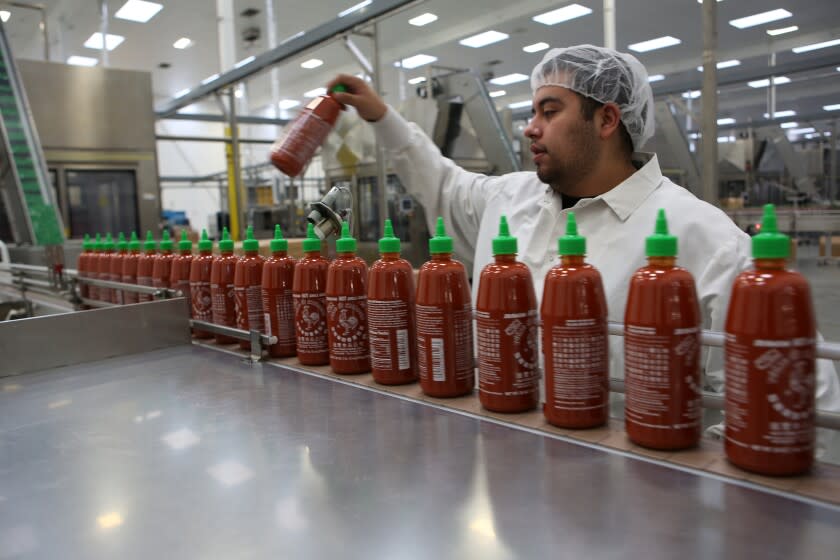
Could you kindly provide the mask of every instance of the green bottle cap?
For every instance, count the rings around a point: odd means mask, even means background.
[[[191,251],[193,243],[188,237],[186,230],[181,230],[181,238],[179,242],[178,247],[180,251]]]
[[[92,242],[89,234],[85,234],[84,237],[82,245],[83,251],[89,251],[93,249],[93,244]]]
[[[303,252],[310,252],[321,251],[321,241],[315,233],[313,224],[309,223],[307,225],[307,236],[302,243],[302,248]]]
[[[213,247],[213,243],[208,237],[206,229],[203,228],[201,238],[198,243],[198,248],[200,252],[212,252]]]
[[[123,252],[127,251],[127,243],[126,238],[123,232],[118,233],[118,240],[116,244],[116,248],[118,252]]]
[[[136,251],[140,251],[141,245],[137,235],[135,231],[132,231],[128,245],[128,250],[133,252]]]
[[[245,252],[255,252],[259,250],[259,242],[254,237],[253,230],[253,226],[248,226],[246,230],[246,236],[242,243],[242,247]]]
[[[518,251],[517,242],[517,238],[510,235],[506,216],[502,215],[500,219],[499,230],[499,235],[492,240],[492,249],[494,255],[515,255]]]
[[[343,84],[337,84],[332,87],[331,92],[338,92],[342,93],[347,92],[347,87]]]
[[[169,235],[168,230],[164,230],[163,233],[162,238],[160,242],[160,248],[161,252],[167,252],[167,251],[171,252],[173,248],[174,244]]]
[[[284,252],[288,250],[288,241],[285,239],[283,237],[280,225],[276,223],[274,233],[274,238],[270,242],[270,252]]]
[[[788,236],[778,231],[776,212],[774,204],[767,204],[763,207],[764,211],[760,233],[752,237],[752,255],[754,259],[785,259],[789,257],[790,251],[790,240]]]
[[[394,236],[392,224],[390,219],[385,220],[383,237],[379,241],[379,253],[399,253],[401,249],[401,243],[400,239]]]
[[[348,221],[342,222],[341,237],[336,242],[336,253],[354,253],[358,247],[356,241],[350,234]]]
[[[569,212],[566,227],[566,234],[558,239],[558,251],[560,255],[575,256],[584,256],[586,253],[586,238],[579,235],[575,216],[574,212]]]
[[[153,253],[156,251],[157,247],[155,242],[151,231],[147,231],[146,239],[143,245],[144,252],[149,253]]]
[[[222,236],[219,242],[219,249],[221,253],[232,253],[234,248],[234,244],[230,237],[227,227],[223,228]]]
[[[431,254],[437,254],[452,253],[453,249],[453,242],[451,237],[446,236],[444,222],[442,217],[438,217],[437,219],[435,236],[429,240],[429,250]]]
[[[646,238],[646,255],[649,257],[675,257],[677,254],[677,238],[668,233],[668,227],[664,209],[659,209],[656,221],[655,230],[654,234]]]
[[[106,236],[105,240],[102,245],[103,245],[103,250],[106,252],[112,252],[114,249],[114,244],[112,236],[109,232]]]

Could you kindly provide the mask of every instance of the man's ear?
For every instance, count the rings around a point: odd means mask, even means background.
[[[599,132],[600,137],[605,140],[619,133],[619,129],[621,122],[621,112],[617,104],[609,102],[603,105],[600,109]]]

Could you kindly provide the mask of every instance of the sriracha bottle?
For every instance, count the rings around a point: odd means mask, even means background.
[[[236,327],[234,284],[235,269],[238,259],[234,254],[234,244],[231,239],[227,228],[225,226],[219,245],[220,254],[213,259],[211,270],[211,283],[212,313],[213,323],[224,326]],[[216,342],[223,344],[237,343],[237,339],[224,335],[216,334]]]
[[[294,271],[293,288],[296,345],[298,361],[304,365],[316,366],[330,364],[326,315],[326,296],[327,270],[330,262],[321,256],[321,242],[315,234],[313,226],[310,222],[307,226],[307,237],[302,244],[304,256],[297,264]]]
[[[137,280],[138,272],[138,264],[140,257],[140,244],[136,232],[132,232],[127,248],[129,250],[122,260],[121,281],[123,283],[135,285],[139,282]],[[131,304],[139,302],[138,293],[127,290],[123,292],[123,302],[126,304]]]
[[[401,242],[394,234],[391,220],[385,219],[384,235],[379,241],[380,258],[370,268],[368,280],[368,320],[372,374],[375,381],[385,385],[408,384],[417,380],[415,300],[412,265],[400,257]]]
[[[541,310],[542,326],[542,346],[546,376],[544,415],[549,423],[562,428],[589,428],[604,425],[608,421],[609,381],[607,306],[601,277],[598,271],[584,261],[586,250],[586,239],[578,234],[575,213],[568,212],[566,234],[559,239],[558,245],[561,262],[546,274]]]
[[[198,243],[199,254],[192,259],[190,267],[190,275],[189,279],[190,285],[191,315],[193,319],[212,323],[211,269],[214,258],[212,254],[213,244],[208,238],[206,229],[203,229],[201,238]],[[213,337],[212,333],[198,329],[194,329],[194,335],[200,339],[208,339]]]
[[[259,242],[253,237],[253,228],[248,226],[242,245],[244,256],[238,260],[235,267],[234,282],[234,297],[237,328],[247,331],[254,330],[264,332],[264,318],[262,305],[261,284],[264,261],[263,257],[259,255]],[[250,341],[239,340],[239,344],[242,349],[249,349],[251,345]]]
[[[264,326],[267,336],[277,336],[277,343],[269,347],[269,356],[274,357],[287,357],[296,355],[294,319],[293,286],[295,266],[296,260],[288,255],[288,241],[283,238],[280,226],[276,224],[274,237],[270,243],[271,256],[264,262],[261,286],[262,302],[264,314]]]
[[[330,365],[334,372],[340,374],[356,374],[370,371],[370,357],[367,324],[367,264],[355,254],[357,246],[356,241],[350,234],[348,222],[342,222],[342,235],[336,242],[337,258],[330,263],[327,273],[326,293],[328,337]]]
[[[188,316],[191,316],[191,307],[190,280],[189,280],[192,258],[192,243],[188,238],[186,230],[181,230],[181,238],[178,244],[178,253],[172,261],[169,284],[172,289],[181,291],[186,303]]]
[[[648,266],[638,269],[631,278],[625,315],[624,338],[626,403],[625,408],[626,432],[631,441],[644,447],[672,450],[697,446],[701,433],[700,348],[701,314],[693,278],[687,270],[676,266],[677,237],[669,235],[664,210],[660,209],[657,217],[655,233],[646,240]]]
[[[173,252],[173,243],[169,235],[168,230],[164,230],[159,246],[160,252],[156,256],[153,264],[152,281],[153,286],[157,288],[170,288],[171,269],[175,256]]]
[[[460,262],[451,258],[453,247],[452,239],[446,235],[443,218],[438,216],[435,236],[429,240],[431,259],[422,266],[419,272],[416,305],[418,366],[421,388],[425,394],[435,397],[455,397],[469,394],[473,391],[475,383],[472,312],[470,288],[465,268]]]
[[[485,266],[480,275],[475,314],[478,351],[479,400],[485,409],[497,412],[524,412],[535,408],[539,400],[539,372],[537,341],[538,330],[536,298],[531,275],[526,265],[516,260],[517,249],[517,239],[510,235],[506,216],[501,216],[498,236],[491,241],[495,261]]]
[[[85,278],[89,277],[90,266],[91,258],[94,254],[93,247],[94,246],[89,234],[85,234],[82,246],[83,251],[79,256],[77,262],[77,278]],[[78,285],[80,298],[90,299],[90,285],[81,281]]]
[[[153,283],[153,272],[156,255],[157,246],[152,235],[152,231],[147,231],[146,241],[143,244],[143,254],[140,255],[137,266],[137,285],[146,286],[152,287]],[[138,294],[138,302],[145,302],[152,301],[154,297],[150,294]]]
[[[730,462],[744,469],[766,475],[794,475],[806,472],[813,465],[815,442],[815,354],[816,326],[809,286],[803,275],[784,268],[790,249],[789,237],[778,232],[774,205],[767,204],[760,233],[752,238],[754,269],[742,272],[733,285],[725,329],[725,452]]]
[[[102,250],[97,259],[97,267],[98,277],[100,280],[111,281],[111,258],[114,253],[115,247],[112,236],[108,233],[102,245]],[[113,303],[113,294],[114,290],[111,288],[99,287],[99,300],[105,302]]]
[[[127,255],[127,243],[124,233],[120,232],[118,235],[118,240],[116,244],[116,252],[111,254],[109,266],[109,280],[115,282],[121,282],[123,261]],[[124,301],[124,295],[122,290],[114,289],[112,292],[112,303],[123,305]]]

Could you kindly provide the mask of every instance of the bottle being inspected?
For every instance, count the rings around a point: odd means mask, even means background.
[[[276,225],[274,238],[270,242],[271,255],[265,262],[263,267],[261,287],[265,334],[277,337],[277,342],[268,348],[270,357],[287,357],[296,355],[293,289],[294,275],[296,260],[288,255],[288,241],[283,237],[280,225]]]

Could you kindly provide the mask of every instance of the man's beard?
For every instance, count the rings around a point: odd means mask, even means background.
[[[573,138],[561,160],[556,156],[547,157],[549,166],[538,167],[537,174],[540,181],[549,185],[553,191],[559,194],[575,195],[575,187],[594,170],[600,158],[600,146],[596,137],[593,121],[585,121],[568,135]]]

